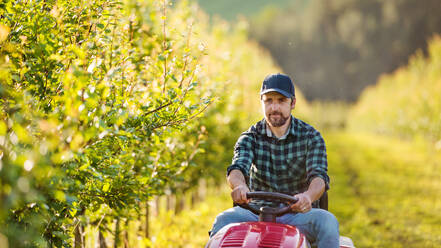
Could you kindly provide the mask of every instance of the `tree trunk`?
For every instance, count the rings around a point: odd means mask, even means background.
[[[84,242],[82,232],[82,227],[81,222],[80,224],[78,220],[78,222],[75,228],[74,233],[75,240],[74,241],[74,248],[84,248]]]
[[[118,248],[120,245],[120,219],[118,216],[116,219],[115,226],[114,243],[114,248]]]
[[[167,211],[173,210],[173,196],[172,194],[168,194],[167,196],[166,194],[166,207]]]
[[[196,204],[200,202],[199,195],[198,187],[195,187],[197,188],[193,190],[191,194],[191,207],[192,209],[195,208]]]
[[[127,218],[125,222],[124,239],[124,248],[129,248],[129,230],[128,232],[129,228],[129,219]]]
[[[178,191],[177,190],[175,197],[175,215],[180,213],[184,208],[184,196],[182,192]]]
[[[149,221],[150,209],[149,204],[150,203],[146,202],[145,219],[145,238],[149,239],[150,235],[149,234]]]
[[[207,193],[207,181],[205,179],[201,179],[199,185],[198,189],[199,193],[198,191],[199,197],[200,199],[198,200],[203,201],[204,201]]]
[[[156,217],[159,216],[160,212],[160,205],[161,207],[160,200],[161,198],[158,196],[156,196],[155,199],[154,204],[155,202],[155,215]]]
[[[142,219],[142,204],[140,203],[138,203],[139,211],[137,217],[137,222],[139,223],[138,228],[137,236],[142,235],[143,230]]]
[[[102,248],[107,248],[107,245],[105,239],[101,230],[99,230],[99,247]]]

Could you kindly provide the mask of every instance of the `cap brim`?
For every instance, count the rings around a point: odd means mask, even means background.
[[[283,90],[279,89],[267,89],[263,91],[260,94],[261,96],[267,93],[272,92],[277,92],[283,95],[288,98],[291,98],[293,95]]]

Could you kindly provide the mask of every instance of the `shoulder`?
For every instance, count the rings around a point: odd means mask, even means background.
[[[297,129],[298,132],[305,133],[321,133],[311,125],[302,120],[298,119],[294,117],[293,118],[293,122],[295,129]]]
[[[295,132],[300,136],[305,137],[309,139],[323,139],[321,133],[315,128],[311,125],[302,120],[298,119],[293,117],[293,121],[294,131]]]
[[[254,137],[254,138],[261,135],[265,133],[265,121],[264,119],[260,121],[251,126],[248,130],[242,133],[240,137],[245,136]]]
[[[265,125],[265,121],[263,120],[261,120],[250,127],[249,129],[242,133],[238,139],[237,143],[239,144],[242,143],[254,143],[258,137],[260,137],[264,132]]]

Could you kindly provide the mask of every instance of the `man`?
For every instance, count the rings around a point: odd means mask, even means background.
[[[292,116],[291,112],[295,107],[296,102],[294,85],[289,77],[283,74],[274,74],[266,77],[263,82],[260,94],[262,106],[265,118],[254,125],[240,136],[236,144],[232,163],[227,170],[227,181],[232,190],[231,195],[234,202],[240,204],[249,202],[245,194],[250,191],[263,191],[278,192],[296,196],[300,200],[295,204],[291,205],[292,213],[286,214],[277,218],[277,222],[296,226],[309,240],[320,248],[329,247],[339,247],[339,237],[338,222],[332,214],[325,210],[311,207],[318,205],[317,201],[329,186],[329,178],[327,174],[327,158],[325,144],[321,134],[308,124]],[[223,212],[217,216],[210,234],[212,236],[226,224],[258,220],[258,216],[246,209],[237,206]],[[264,205],[271,204],[266,202],[257,202]]]

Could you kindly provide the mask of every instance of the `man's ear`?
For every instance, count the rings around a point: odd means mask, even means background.
[[[296,98],[294,97],[292,97],[291,108],[292,109],[296,108],[295,107],[296,102]]]

